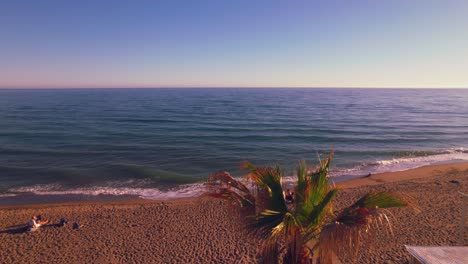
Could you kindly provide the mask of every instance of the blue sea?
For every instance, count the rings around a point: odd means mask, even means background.
[[[287,175],[293,175],[298,160],[306,159],[312,163],[333,148],[335,152],[331,174],[336,180],[373,173],[403,170],[433,164],[468,161],[468,89],[257,89],[78,89],[0,90],[0,197],[14,197],[27,194],[42,195],[130,195],[153,199],[166,199],[194,196],[203,191],[202,183],[210,173],[224,170],[239,178],[245,173],[239,167],[247,159],[257,165],[283,165]]]

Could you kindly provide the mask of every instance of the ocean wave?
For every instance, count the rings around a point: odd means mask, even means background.
[[[171,171],[154,168],[152,166],[129,164],[103,164],[94,168],[89,164],[72,167],[66,167],[56,166],[51,168],[44,166],[31,167],[11,166],[12,165],[4,166],[0,165],[0,181],[6,182],[21,179],[23,185],[28,185],[46,183],[58,183],[66,185],[78,185],[82,186],[91,185],[104,185],[109,182],[115,181],[117,183],[131,184],[133,187],[137,182],[142,186],[147,185],[168,187],[199,182],[201,177],[195,177]]]
[[[456,160],[468,160],[468,152],[463,148],[455,148],[451,149],[436,151],[422,151],[412,152],[408,157],[392,158],[394,159],[382,160],[376,161],[376,164],[384,166],[398,164],[407,164],[412,163],[419,164],[424,163],[427,165],[434,163],[449,161]]]
[[[440,164],[463,161],[468,161],[468,151],[464,148],[452,148],[448,149],[440,150],[412,151],[403,152],[400,157],[398,157],[362,163],[351,168],[334,170],[330,173],[332,177],[349,176],[359,176],[378,173],[400,171],[417,168],[428,165]]]
[[[173,175],[167,175],[161,178],[161,174],[149,171],[144,167],[129,165],[124,165],[119,168],[127,168],[140,176],[132,179],[108,181],[99,186],[91,186],[70,188],[60,184],[39,184],[9,189],[0,194],[0,198],[7,197],[12,197],[24,194],[45,195],[83,195],[96,196],[100,195],[133,196],[145,199],[164,200],[194,197],[204,194],[205,188],[203,182],[191,182],[194,178],[179,180],[175,180],[178,184],[169,188],[162,186],[155,187],[151,184],[156,178],[160,182],[171,181]],[[451,148],[446,150],[410,151],[404,152],[403,156],[393,158],[374,161],[364,162],[351,168],[337,169],[333,169],[329,172],[332,179],[338,181],[341,179],[357,178],[369,174],[407,170],[427,165],[440,164],[462,161],[468,161],[468,151],[464,148]],[[296,180],[293,174],[283,178],[282,183],[288,188],[293,186]]]
[[[133,196],[145,199],[162,200],[185,198],[200,196],[205,191],[203,183],[198,183],[194,184],[185,185],[166,190],[155,188],[143,188],[121,187],[113,187],[109,186],[97,187],[87,187],[71,189],[64,189],[58,185],[40,185],[18,188],[9,190],[9,193],[5,194],[0,194],[0,197],[4,197],[17,196],[23,194],[46,195],[83,195],[94,196],[103,195],[126,196]]]
[[[181,174],[165,170],[159,169],[155,169],[149,166],[138,165],[130,164],[123,164],[121,165],[114,165],[109,168],[114,174],[123,174],[122,179],[129,175],[136,179],[149,179],[160,184],[170,185],[179,184],[183,184],[196,183],[199,179],[194,177]]]
[[[0,198],[13,197],[17,196],[17,194],[11,193],[2,193],[4,194],[0,193]]]

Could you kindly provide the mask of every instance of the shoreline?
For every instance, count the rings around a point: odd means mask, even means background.
[[[109,201],[80,201],[56,203],[9,205],[0,205],[0,262],[50,262],[125,263],[129,262],[188,263],[232,263],[237,262],[254,263],[258,254],[258,241],[246,233],[239,215],[223,201],[204,197],[196,197],[171,200],[150,200],[137,198]],[[364,194],[372,190],[400,193],[409,196],[421,212],[416,212],[411,208],[390,209],[393,233],[393,238],[378,236],[373,246],[359,249],[358,263],[406,263],[409,257],[403,245],[433,246],[438,245],[457,245],[458,237],[458,225],[461,218],[461,198],[458,192],[468,192],[468,163],[455,163],[453,164],[431,165],[405,171],[377,174],[337,184],[340,190],[335,200],[334,209],[338,210],[350,205]],[[24,225],[32,215],[39,214],[57,224],[62,217],[69,219],[69,226],[59,227],[53,225],[47,226],[35,233],[23,233]],[[82,224],[82,228],[76,230],[71,227],[74,222]],[[468,236],[463,242],[468,245]]]
[[[150,201],[173,201],[191,199],[198,199],[202,196],[185,197],[166,199],[149,199],[135,195],[115,195],[101,194],[97,195],[75,194],[62,194],[58,195],[52,194],[42,194],[27,193],[12,196],[0,197],[0,208],[20,206],[23,207],[41,205],[48,205],[73,203],[109,203],[131,201],[135,200]],[[357,177],[349,177],[343,176],[344,179],[338,179],[331,178],[331,182],[341,189],[354,188],[362,186],[373,186],[385,183],[396,182],[413,179],[429,177],[433,175],[432,171],[441,170],[452,168],[459,170],[468,170],[468,162],[464,161],[447,163],[427,165],[406,170],[389,172],[378,173],[370,175],[365,175]]]
[[[337,186],[343,188],[354,188],[364,186],[369,186],[378,185],[386,183],[393,183],[397,182],[410,180],[427,178],[438,175],[442,174],[447,170],[452,169],[457,170],[468,171],[468,162],[456,162],[452,163],[448,163],[427,165],[411,169],[399,171],[390,172],[386,172],[363,176],[358,178],[348,180],[341,182],[336,183]]]

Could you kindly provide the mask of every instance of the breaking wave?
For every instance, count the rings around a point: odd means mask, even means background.
[[[10,189],[3,193],[0,193],[0,198],[11,197],[27,194],[42,195],[80,195],[95,196],[102,195],[125,196],[132,196],[145,199],[164,200],[195,197],[201,195],[205,191],[204,184],[200,182],[179,185],[171,188],[144,187],[150,185],[149,179],[118,181],[109,182],[104,186],[69,188],[59,184],[41,184]],[[401,171],[429,165],[468,161],[468,151],[463,148],[456,148],[447,150],[433,151],[424,151],[408,152],[405,156],[373,161],[362,163],[351,168],[331,170],[330,176],[338,181],[342,178],[357,178],[369,174],[388,172]],[[294,176],[287,176],[282,182],[288,186],[294,184]]]

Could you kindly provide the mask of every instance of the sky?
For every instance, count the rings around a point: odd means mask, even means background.
[[[136,1],[102,0],[56,0],[2,0],[0,6],[0,88],[77,88],[100,87],[384,87],[407,88],[468,88],[468,0],[333,0],[313,1],[197,0]]]

